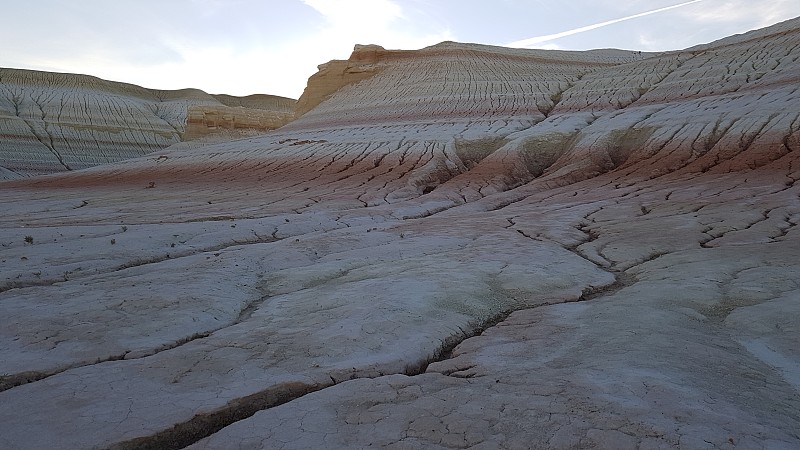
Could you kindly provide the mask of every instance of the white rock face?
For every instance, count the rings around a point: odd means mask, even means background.
[[[192,139],[225,130],[252,129],[263,131],[277,128],[291,119],[294,101],[281,97],[258,95],[243,98],[221,95],[213,96],[199,90],[159,91],[128,84],[112,82],[88,76],[0,68],[0,179],[5,179],[79,169],[141,156],[187,139]]]
[[[800,446],[800,261],[800,185],[798,82],[800,21],[795,21],[685,51],[653,55],[618,51],[572,52],[528,51],[449,43],[411,52],[359,46],[350,59],[323,65],[296,106],[303,117],[270,134],[221,143],[180,144],[133,160],[74,172],[4,182],[0,226],[0,373],[0,448],[196,448],[796,448]]]

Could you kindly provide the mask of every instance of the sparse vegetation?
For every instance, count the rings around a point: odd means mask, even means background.
[[[33,237],[29,235],[27,235],[26,237],[25,235],[24,241],[29,244],[32,244],[33,242]]]

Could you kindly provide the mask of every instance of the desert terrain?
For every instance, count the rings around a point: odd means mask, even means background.
[[[0,449],[195,449],[418,448],[797,449],[800,441],[800,147],[800,18],[674,53],[522,50],[448,42],[413,51],[358,45],[349,59],[322,64],[297,102],[273,98],[248,101],[196,92],[161,93],[72,76],[0,70],[0,165],[6,176],[0,191]],[[218,128],[258,130],[211,140]]]
[[[148,89],[129,84],[108,81],[83,75],[0,68],[0,180],[81,169],[141,156],[186,140],[195,140],[212,135],[235,135],[247,130],[262,132],[280,127],[293,119],[295,100],[263,94],[246,97],[211,95],[196,89],[172,91]]]

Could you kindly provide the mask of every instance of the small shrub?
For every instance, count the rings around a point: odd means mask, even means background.
[[[32,244],[33,242],[33,237],[29,235],[27,235],[26,237],[25,235],[24,241],[29,244]]]

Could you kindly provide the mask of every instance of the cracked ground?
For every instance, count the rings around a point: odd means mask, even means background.
[[[387,53],[374,62],[374,75],[342,87],[295,122],[266,135],[199,147],[179,146],[118,164],[0,184],[4,214],[0,219],[0,362],[0,447],[5,448],[576,448],[797,448],[800,444],[800,261],[800,185],[798,95],[799,22],[791,22],[682,52],[648,55],[611,51],[578,53],[522,51],[447,43],[414,52]],[[362,57],[343,64],[365,64]]]

